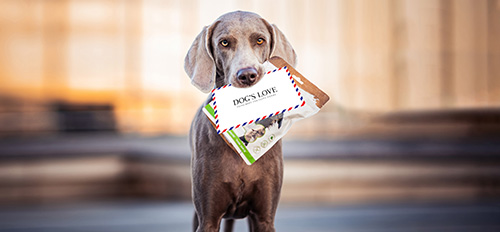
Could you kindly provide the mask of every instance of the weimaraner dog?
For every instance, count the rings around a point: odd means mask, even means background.
[[[194,118],[191,127],[189,136],[192,155],[192,194],[195,211],[193,226],[195,232],[219,231],[221,220],[225,219],[225,231],[232,231],[234,220],[248,217],[250,231],[257,231],[261,232],[274,231],[274,219],[280,196],[283,177],[282,145],[280,140],[269,151],[253,164],[249,166],[230,148],[216,131],[209,120],[204,114],[200,108]],[[272,56],[278,56],[284,59],[294,67],[296,60],[296,55],[290,44],[279,29],[254,13],[238,11],[225,14],[220,17],[212,24],[203,28],[192,44],[185,59],[185,70],[191,79],[192,84],[207,94],[211,89],[228,84],[241,88],[252,86],[262,78],[264,72],[263,63]],[[202,105],[206,105],[210,100],[210,95]]]

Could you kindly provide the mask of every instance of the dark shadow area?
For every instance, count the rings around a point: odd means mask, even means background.
[[[114,115],[114,109],[113,105],[107,104],[79,104],[60,102],[55,102],[50,104],[50,108],[56,113],[57,124],[58,126],[57,130],[63,132],[98,132],[102,131],[109,132],[116,132],[116,121]]]

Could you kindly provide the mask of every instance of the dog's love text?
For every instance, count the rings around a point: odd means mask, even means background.
[[[272,95],[278,92],[277,87],[271,87],[258,92],[247,95],[243,97],[237,98],[233,100],[234,106],[238,106],[244,104],[248,104],[252,102],[257,101],[262,98],[265,97],[274,96]]]

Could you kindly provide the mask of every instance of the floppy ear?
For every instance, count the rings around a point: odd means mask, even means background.
[[[215,63],[212,55],[211,42],[211,37],[214,26],[215,28],[216,22],[210,26],[204,27],[200,34],[196,37],[191,46],[185,58],[184,68],[186,72],[191,79],[191,83],[204,93],[208,93],[214,86],[216,71]]]
[[[297,61],[296,53],[295,52],[293,48],[284,35],[278,28],[276,25],[268,23],[266,20],[262,19],[266,25],[271,35],[271,48],[270,57],[276,56],[280,57],[289,63],[290,65],[295,66]]]

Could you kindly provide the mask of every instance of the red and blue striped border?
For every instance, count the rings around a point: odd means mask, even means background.
[[[213,105],[216,128],[218,134],[238,128],[241,126],[245,126],[248,124],[255,123],[266,118],[271,117],[275,115],[296,109],[305,105],[305,101],[301,95],[299,89],[287,67],[288,66],[286,66],[270,71],[267,72],[266,75],[280,70],[285,69],[297,94],[302,102],[302,103],[295,106],[289,107],[288,109],[284,109],[280,111],[277,111],[268,115],[265,115],[254,120],[251,120],[235,126],[221,130],[219,130],[219,124],[217,107],[216,102],[215,91],[218,90],[231,86],[231,84],[225,85],[221,87],[215,88],[211,91],[212,95],[212,99]]]

